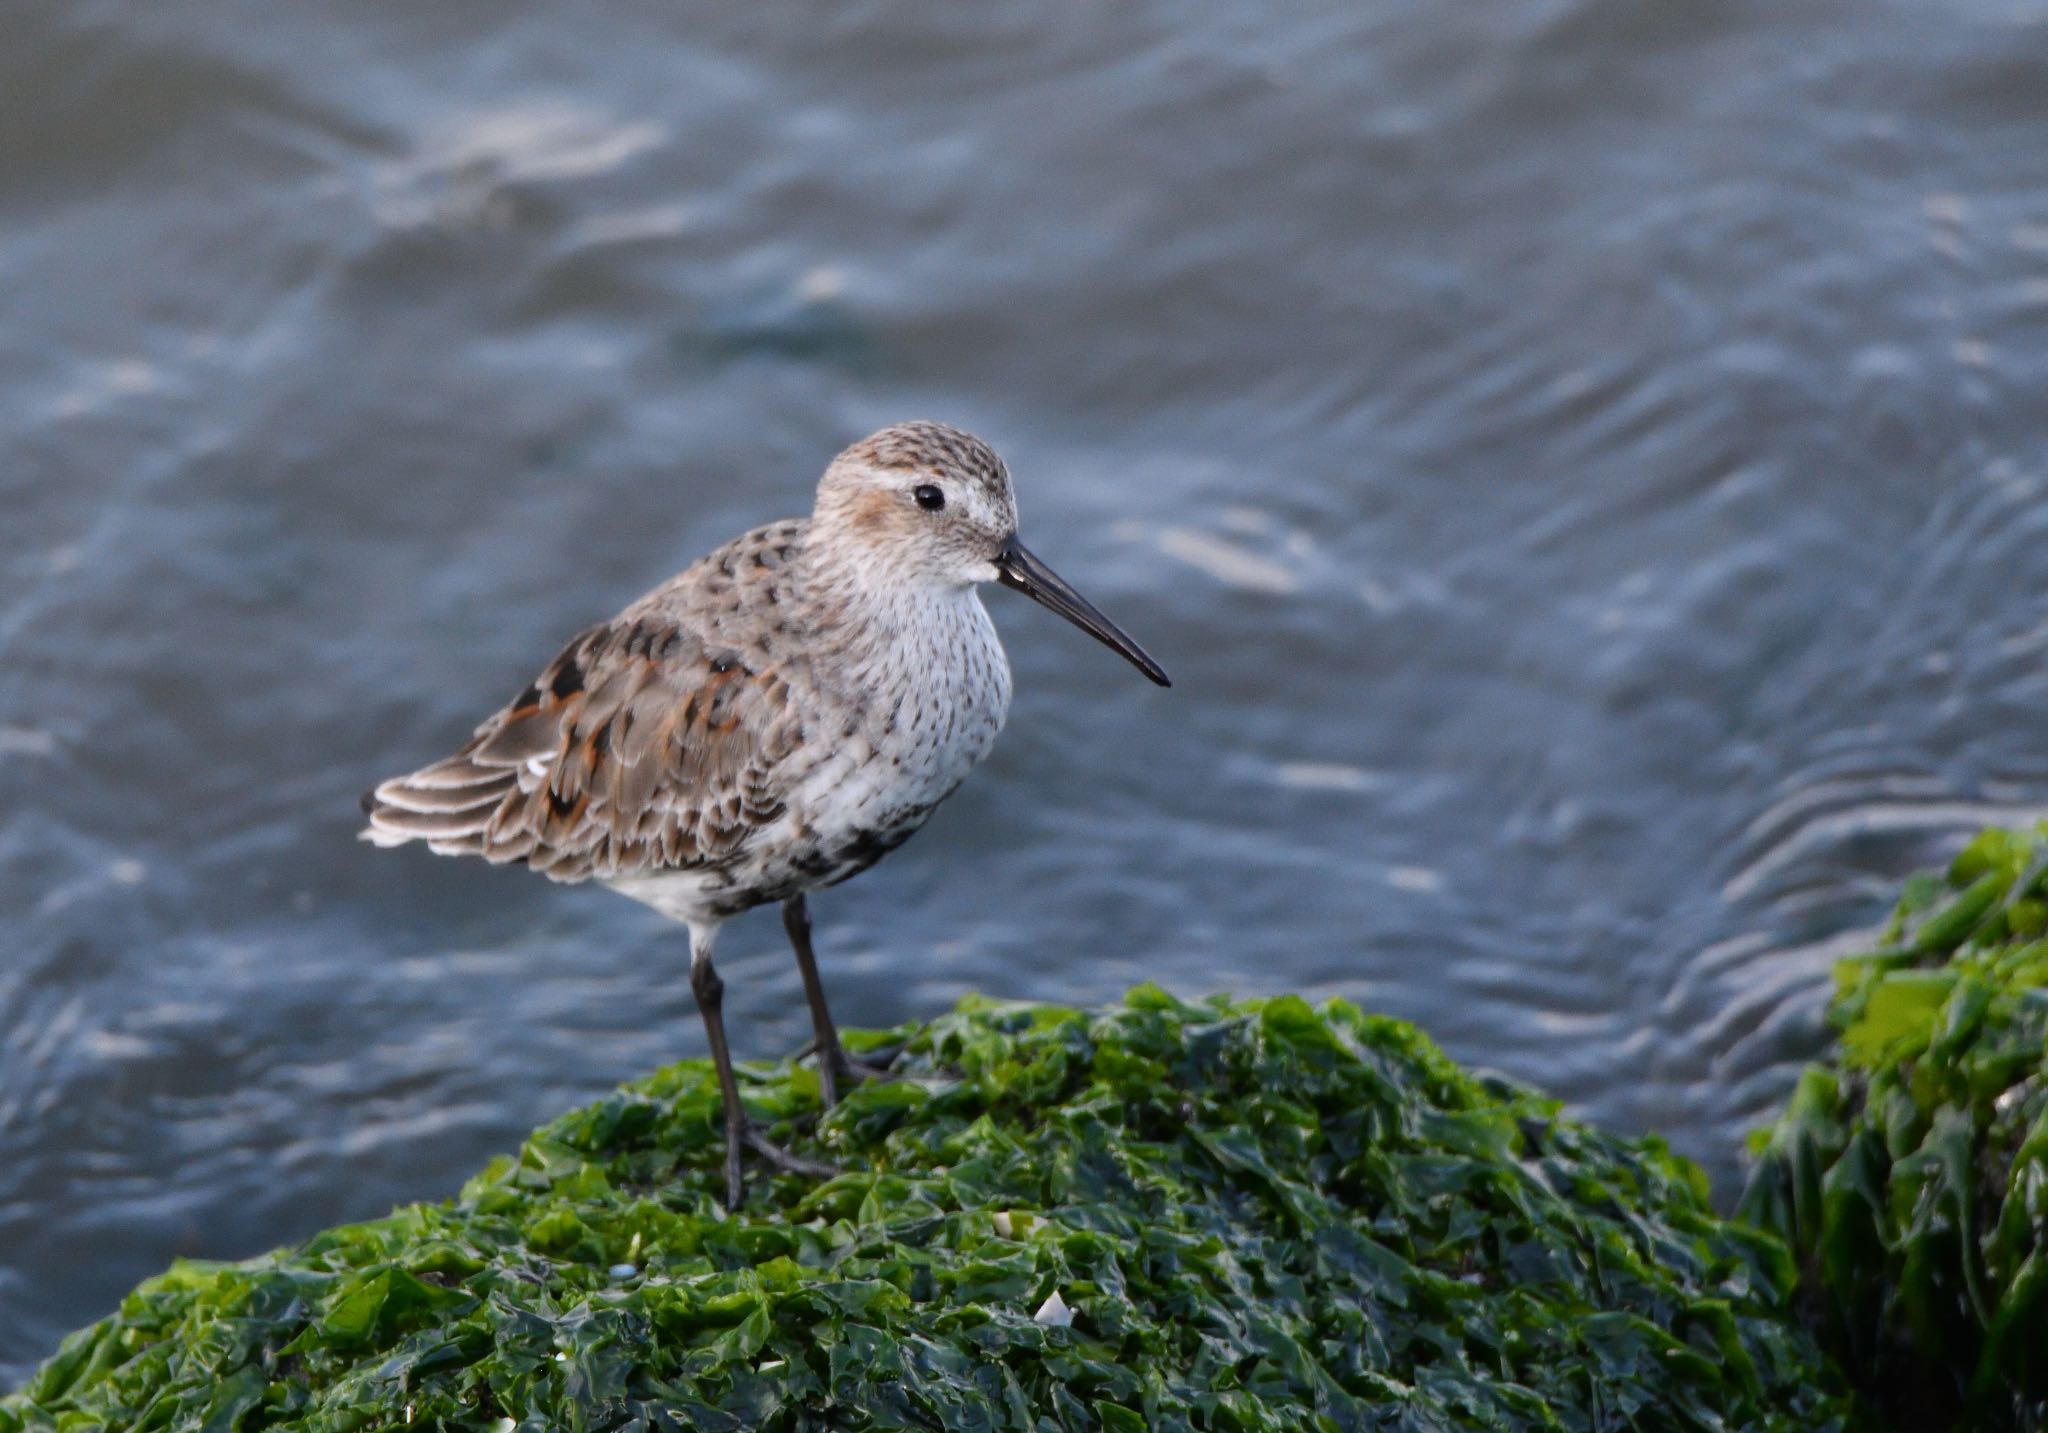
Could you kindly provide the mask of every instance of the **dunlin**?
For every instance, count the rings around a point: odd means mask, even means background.
[[[733,1076],[712,949],[724,921],[751,908],[779,901],[810,1006],[823,1102],[835,1104],[840,1086],[876,1074],[843,1050],[817,974],[805,893],[858,875],[909,838],[988,752],[1004,722],[1013,687],[1006,656],[976,588],[994,580],[1024,593],[1112,647],[1162,687],[1170,683],[1157,662],[1018,541],[1013,487],[1003,461],[979,438],[935,422],[891,426],[843,450],[824,472],[810,519],[778,522],[744,534],[572,641],[453,756],[380,784],[366,799],[366,839],[384,847],[422,840],[434,852],[521,863],[560,882],[597,881],[687,926],[692,983],[718,1074],[727,1129],[727,1203],[741,1202],[743,1149],[793,1173],[831,1173],[773,1144],[750,1124]]]

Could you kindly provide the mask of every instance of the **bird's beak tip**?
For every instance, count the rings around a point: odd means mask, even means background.
[[[1172,686],[1164,670],[1140,646],[1020,543],[1014,531],[1002,543],[995,560],[998,580],[1050,609],[1122,655],[1152,681],[1163,688]]]

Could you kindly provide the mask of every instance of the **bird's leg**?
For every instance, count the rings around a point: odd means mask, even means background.
[[[706,951],[694,951],[690,982],[703,1018],[721,1092],[727,1137],[725,1168],[728,1209],[737,1210],[743,1201],[742,1148],[751,1149],[776,1168],[792,1173],[824,1178],[840,1172],[832,1166],[798,1157],[771,1142],[751,1125],[741,1102],[724,1029],[722,1015],[723,984]]]
[[[812,1019],[822,1101],[827,1110],[837,1105],[841,1083],[850,1086],[869,1079],[880,1080],[894,1078],[885,1067],[854,1061],[844,1050],[828,1007],[817,968],[811,937],[811,924],[804,895],[800,893],[784,901],[783,912],[785,928],[795,952]]]

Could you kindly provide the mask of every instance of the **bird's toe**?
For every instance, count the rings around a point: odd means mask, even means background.
[[[749,1126],[741,1135],[747,1147],[772,1167],[783,1172],[814,1178],[832,1178],[842,1171],[833,1165],[799,1156],[776,1144]]]

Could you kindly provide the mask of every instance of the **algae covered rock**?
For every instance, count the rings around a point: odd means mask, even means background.
[[[971,1001],[931,1024],[898,1032],[907,1080],[862,1088],[821,1122],[811,1073],[791,1066],[751,1071],[748,1104],[783,1137],[847,1170],[822,1186],[758,1175],[744,1214],[727,1218],[715,1202],[722,1139],[709,1065],[687,1061],[547,1126],[446,1204],[415,1206],[240,1265],[181,1265],[133,1293],[114,1316],[76,1335],[0,1412],[0,1428],[329,1429],[420,1427],[491,1429],[1819,1429],[1840,1425],[1834,1374],[1784,1311],[1793,1268],[1781,1243],[1712,1216],[1698,1172],[1653,1141],[1624,1141],[1561,1118],[1553,1102],[1463,1073],[1409,1025],[1294,999],[1185,1005],[1148,986],[1105,1013]]]
[[[2048,938],[2048,837],[2037,831],[1986,831],[1942,874],[1911,881],[1875,952],[1842,962],[1830,1015],[1841,1035],[1831,1064],[1806,1071],[1785,1116],[1767,1134],[1742,1208],[1746,1216],[1782,1231],[1803,1262],[1821,1327],[1848,1372],[1901,1427],[2048,1428]]]

